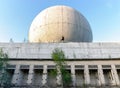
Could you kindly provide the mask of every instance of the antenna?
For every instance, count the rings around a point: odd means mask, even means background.
[[[13,41],[11,37],[10,39],[10,43],[13,43]]]

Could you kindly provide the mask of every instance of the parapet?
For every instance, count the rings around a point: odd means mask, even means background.
[[[59,48],[63,50],[68,60],[81,59],[81,60],[86,59],[92,60],[93,59],[119,59],[120,57],[120,43],[74,43],[70,42],[72,43],[0,43],[0,48],[2,48],[5,53],[7,53],[10,59],[41,59],[39,60],[51,59],[51,55],[52,51],[56,48]]]

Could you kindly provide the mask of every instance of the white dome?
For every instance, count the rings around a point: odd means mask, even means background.
[[[44,10],[36,16],[31,25],[29,32],[29,42],[60,42],[62,38],[63,40],[64,38],[64,42],[92,42],[92,34],[90,26],[88,22],[82,14],[81,14],[77,11],[70,7],[66,6],[52,6],[54,7],[50,7]]]

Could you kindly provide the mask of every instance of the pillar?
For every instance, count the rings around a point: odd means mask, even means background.
[[[75,70],[75,66],[73,65],[71,65],[71,73],[72,81],[72,85],[75,86],[76,81]]]
[[[91,84],[90,83],[90,77],[89,72],[88,65],[85,65],[84,70],[85,83],[87,85]]]
[[[44,65],[43,68],[43,72],[42,81],[42,85],[45,85],[47,82],[47,65]]]
[[[57,78],[56,76],[57,82],[57,86],[62,86],[62,78],[61,73],[59,68],[57,66]]]
[[[98,73],[99,83],[100,87],[101,85],[105,85],[105,81],[103,72],[102,67],[101,65],[98,65]]]
[[[115,65],[111,65],[111,72],[114,79],[114,84],[112,85],[118,85],[119,86],[120,85],[119,80],[119,78],[116,70]]]
[[[34,74],[34,65],[30,65],[29,70],[27,82],[28,85],[32,84],[32,82]]]
[[[20,74],[21,76],[20,71],[20,65],[16,65],[16,69],[15,69],[12,81],[12,84],[20,84],[19,80],[20,78]]]

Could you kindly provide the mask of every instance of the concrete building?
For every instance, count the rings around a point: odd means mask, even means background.
[[[52,58],[51,57],[52,51],[56,48],[62,49],[67,57],[66,61],[67,65],[65,66],[67,71],[72,74],[71,75],[72,79],[72,83],[70,88],[88,88],[86,87],[93,88],[98,88],[96,87],[105,88],[110,88],[110,86],[113,88],[119,88],[120,84],[120,43],[92,43],[92,32],[90,28],[89,24],[87,21],[80,13],[73,9],[69,7],[65,6],[55,6],[47,9],[40,13],[35,19],[32,24],[30,28],[29,37],[29,43],[0,43],[0,48],[2,48],[5,53],[7,53],[10,59],[9,64],[6,69],[10,78],[12,84],[20,86],[33,85],[34,87],[32,88],[39,88],[45,86],[48,88],[57,88],[57,86],[60,82],[60,77],[58,76],[55,77],[50,75],[50,71],[54,69],[55,69],[55,63],[54,63]],[[64,39],[61,40],[62,36]]]

